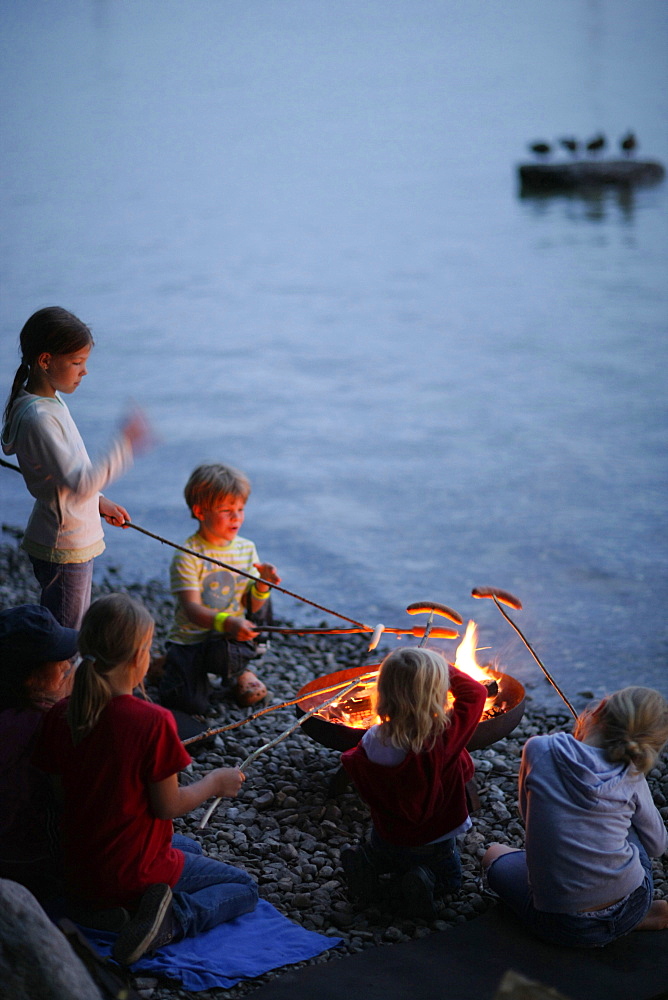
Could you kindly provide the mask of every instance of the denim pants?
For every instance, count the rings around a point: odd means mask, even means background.
[[[60,563],[44,561],[30,556],[35,576],[41,588],[40,604],[48,609],[62,626],[79,630],[83,616],[90,605],[94,560],[83,563]]]
[[[436,892],[449,893],[461,888],[462,875],[461,862],[455,838],[450,838],[430,844],[414,847],[399,847],[385,842],[372,827],[369,841],[363,845],[362,849],[366,858],[376,874],[396,873],[403,874],[416,867],[426,867],[434,877]]]
[[[184,853],[185,861],[181,876],[173,888],[173,914],[175,926],[174,940],[196,935],[217,925],[254,910],[258,900],[258,888],[252,877],[240,869],[203,855],[201,845],[191,838],[175,834],[171,844]]]
[[[534,906],[528,875],[525,852],[521,851],[500,855],[487,870],[487,883],[535,935],[551,943],[572,947],[601,947],[632,931],[648,912],[653,896],[653,882],[651,861],[635,833],[631,831],[628,838],[639,848],[639,857],[645,873],[644,881],[637,889],[618,902],[602,910],[583,913],[556,913],[538,910]]]

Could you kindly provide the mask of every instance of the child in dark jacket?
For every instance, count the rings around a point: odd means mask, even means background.
[[[77,630],[62,627],[47,608],[39,605],[23,605],[0,611],[0,803],[0,878],[19,882],[31,891],[42,904],[62,893],[62,875],[57,833],[56,805],[48,777],[31,764],[31,757],[43,719],[55,703],[70,693],[73,680],[73,659],[77,651]]]
[[[381,722],[367,730],[359,744],[342,755],[342,763],[371,812],[372,826],[370,840],[357,848],[342,852],[341,860],[351,892],[365,903],[378,897],[380,874],[395,873],[401,876],[401,889],[410,914],[428,917],[434,916],[434,895],[454,891],[461,886],[461,865],[455,839],[471,826],[465,788],[475,769],[466,747],[480,720],[487,693],[485,687],[448,663],[440,653],[429,649],[404,647],[389,654],[382,662],[378,678],[376,710]]]

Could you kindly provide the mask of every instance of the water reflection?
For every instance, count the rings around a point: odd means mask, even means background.
[[[520,200],[530,208],[532,214],[537,217],[549,215],[555,205],[563,208],[563,216],[576,221],[583,220],[595,222],[607,221],[613,216],[628,224],[632,222],[638,207],[639,195],[637,189],[631,186],[606,186],[554,191],[541,191],[520,189],[518,193]]]

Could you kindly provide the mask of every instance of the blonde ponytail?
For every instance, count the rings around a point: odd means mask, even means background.
[[[84,617],[79,636],[79,647],[83,660],[76,672],[72,694],[67,708],[67,719],[74,744],[78,744],[92,731],[112,697],[112,689],[107,674],[116,667],[130,662],[153,624],[152,618],[146,608],[127,594],[118,593],[102,596],[91,605]]]
[[[610,761],[634,766],[639,772],[646,774],[654,765],[668,738],[668,703],[658,691],[640,686],[629,686],[618,691],[604,699],[596,708],[583,714],[576,724],[575,737],[589,739],[593,734],[597,746],[601,747]]]

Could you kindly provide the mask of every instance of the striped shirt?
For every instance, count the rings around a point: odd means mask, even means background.
[[[199,593],[202,604],[217,611],[224,611],[233,614],[246,614],[242,601],[252,582],[247,578],[206,560],[198,556],[178,551],[172,561],[170,569],[171,592],[176,595],[187,590],[195,590]],[[185,542],[185,547],[223,562],[227,565],[251,573],[256,580],[260,577],[252,565],[260,560],[253,541],[238,536],[231,542],[222,546],[212,546],[197,532]],[[203,641],[210,630],[195,624],[188,619],[179,601],[177,601],[175,619],[168,637],[170,641],[183,645],[190,645]]]

